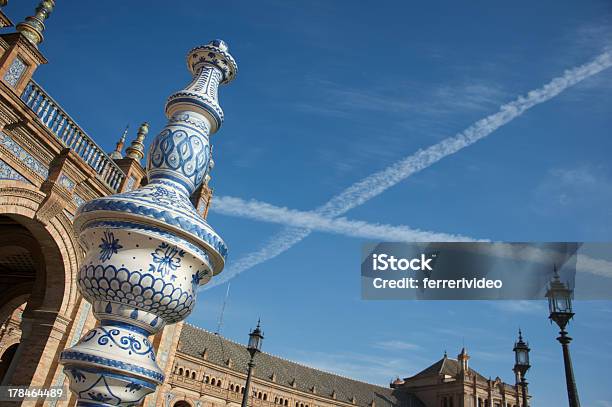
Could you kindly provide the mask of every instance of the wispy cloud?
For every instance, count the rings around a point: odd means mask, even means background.
[[[546,312],[546,307],[543,301],[535,301],[523,300],[511,301],[499,301],[493,302],[493,305],[497,310],[508,313],[533,314],[542,315]]]
[[[409,350],[411,351],[421,349],[421,346],[413,343],[407,342],[400,340],[391,340],[387,341],[383,341],[375,343],[374,347],[381,349],[395,351],[404,351]]]
[[[332,218],[323,216],[313,211],[300,211],[283,207],[279,207],[266,203],[254,200],[246,201],[239,198],[224,196],[220,196],[213,199],[212,211],[222,214],[275,223],[296,227],[341,234],[353,237],[391,241],[411,242],[418,241],[475,241],[475,239],[459,235],[424,231],[406,226],[397,226],[382,224],[377,224],[343,218]]]
[[[364,381],[370,383],[387,386],[390,381],[399,375],[405,375],[407,372],[414,371],[419,367],[420,359],[417,363],[414,358],[407,359],[401,358],[376,356],[359,353],[337,353],[315,352],[310,351],[303,354],[299,353],[292,358],[302,364],[337,374],[342,376]]]
[[[497,112],[477,121],[461,132],[427,148],[418,151],[383,170],[373,174],[352,185],[331,199],[315,211],[319,214],[328,217],[337,217],[377,196],[408,177],[461,150],[484,138],[511,121],[519,117],[531,108],[555,97],[565,90],[596,74],[612,66],[612,52],[604,52],[588,63],[571,69],[543,86],[533,90],[509,103],[502,105]],[[309,235],[310,230],[305,228],[287,228],[278,235],[269,240],[263,248],[229,265],[227,270],[205,287],[211,287],[219,284],[252,267],[279,255]]]
[[[534,211],[545,216],[549,215],[558,216],[558,212],[567,212],[579,210],[590,210],[595,207],[608,208],[612,202],[612,179],[606,176],[607,169],[588,165],[579,165],[581,166],[551,169],[535,190],[533,196],[533,202],[531,206]]]

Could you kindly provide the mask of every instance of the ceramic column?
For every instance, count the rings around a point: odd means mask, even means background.
[[[218,86],[233,81],[238,67],[223,41],[215,40],[188,52],[187,65],[194,78],[186,88],[171,95],[166,104],[167,124],[153,140],[149,152],[147,166],[148,184],[138,190],[96,199],[81,206],[75,218],[74,227],[86,254],[78,275],[78,287],[84,298],[92,304],[99,326],[86,333],[75,346],[62,352],[60,360],[69,379],[71,391],[76,394],[79,406],[121,406],[136,405],[164,380],[149,338],[165,326],[180,321],[189,315],[195,304],[197,287],[206,283],[223,269],[227,249],[225,243],[198,213],[190,201],[190,196],[200,185],[209,171],[211,156],[210,136],[219,129],[223,121],[223,112],[218,103]]]

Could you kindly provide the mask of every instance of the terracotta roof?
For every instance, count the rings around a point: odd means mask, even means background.
[[[433,375],[448,375],[453,377],[458,375],[460,371],[460,365],[457,360],[445,357],[418,373],[413,376],[403,379],[406,381],[413,379],[420,378]],[[479,378],[483,380],[487,380],[486,378],[472,368],[469,368],[470,372],[476,374]]]
[[[315,395],[331,399],[334,392],[335,399],[350,404],[355,397],[355,405],[367,407],[374,401],[376,407],[424,407],[423,403],[414,396],[398,390],[367,383],[326,372],[262,352],[256,356],[256,367],[253,375],[260,380],[271,382],[274,373],[274,383],[312,394],[312,388],[316,389]],[[234,342],[215,334],[189,324],[184,324],[179,341],[179,351],[194,357],[201,358],[205,349],[207,362],[246,374],[247,366],[250,356],[245,346]],[[232,362],[231,367],[226,364],[230,358]]]

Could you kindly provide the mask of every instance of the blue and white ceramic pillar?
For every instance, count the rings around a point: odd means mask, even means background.
[[[86,253],[78,277],[78,288],[86,300],[92,303],[94,314],[100,325],[85,334],[76,345],[62,352],[60,360],[69,379],[71,391],[78,397],[78,406],[120,406],[137,405],[165,379],[156,361],[154,349],[148,338],[168,324],[176,323],[187,317],[194,307],[198,286],[205,284],[223,269],[227,249],[225,243],[198,213],[190,201],[190,196],[206,177],[211,159],[209,136],[218,130],[223,121],[223,112],[218,103],[218,86],[234,79],[238,67],[223,41],[216,40],[188,52],[187,63],[194,79],[186,88],[170,96],[165,107],[168,123],[152,142],[147,163],[148,185],[137,190],[93,200],[81,206],[74,220],[75,230]]]

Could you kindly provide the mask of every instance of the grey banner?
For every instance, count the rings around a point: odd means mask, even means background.
[[[556,266],[561,280],[574,290],[574,298],[587,300],[612,299],[612,243],[557,242],[545,243],[489,243],[485,242],[433,243],[370,243],[363,246],[361,262],[362,298],[372,300],[420,299],[427,300],[540,300],[544,298]]]

